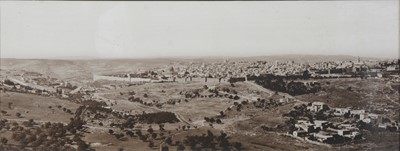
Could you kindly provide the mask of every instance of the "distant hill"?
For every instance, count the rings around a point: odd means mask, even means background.
[[[108,73],[126,71],[136,71],[139,69],[146,69],[150,68],[164,65],[172,61],[171,60],[165,59],[113,59],[79,60],[64,60],[42,59],[6,59],[2,58],[0,61],[0,65],[1,69],[10,70],[18,70],[33,71],[37,72],[57,78],[72,81],[90,80],[93,73]]]

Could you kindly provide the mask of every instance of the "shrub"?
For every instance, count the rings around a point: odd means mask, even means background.
[[[16,115],[19,119],[21,117],[21,113],[17,112]]]
[[[179,121],[175,115],[174,113],[168,112],[158,112],[156,113],[144,113],[140,115],[137,115],[137,117],[138,121],[143,122],[149,124],[154,123],[158,124],[165,123],[174,123],[179,122]]]
[[[7,138],[2,137],[0,140],[2,145],[6,145],[8,142]]]

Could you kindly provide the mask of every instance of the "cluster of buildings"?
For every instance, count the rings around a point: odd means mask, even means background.
[[[147,81],[151,80],[155,81],[160,80],[173,80],[173,78],[197,77],[220,78],[236,78],[250,76],[257,76],[265,74],[271,74],[279,76],[302,76],[306,72],[313,78],[330,78],[363,77],[381,77],[385,74],[392,74],[399,70],[399,64],[397,60],[391,62],[363,61],[360,59],[353,61],[331,61],[312,63],[297,63],[293,61],[289,61],[281,62],[277,61],[273,62],[259,61],[229,61],[227,60],[219,62],[214,62],[206,63],[202,62],[178,63],[172,63],[163,67],[155,68],[151,70],[134,73],[126,73],[112,76],[123,78],[127,81],[138,80]]]
[[[295,137],[301,138],[305,140],[319,142],[319,143],[336,144],[345,143],[350,141],[363,139],[360,132],[360,121],[366,125],[370,125],[372,129],[372,127],[384,130],[396,131],[400,131],[399,125],[397,121],[391,121],[390,119],[382,117],[376,114],[368,113],[364,110],[353,110],[349,108],[335,108],[331,109],[325,104],[321,102],[312,102],[305,108],[312,113],[323,112],[329,116],[343,118],[344,122],[334,122],[329,120],[329,118],[326,120],[306,120],[302,119],[295,122],[293,132],[290,133]],[[362,129],[368,129],[365,125]]]
[[[342,137],[342,140],[351,140],[360,139],[361,137],[360,133],[358,132],[358,128],[351,126],[353,125],[347,124],[341,124],[333,125],[333,123],[327,121],[321,120],[317,120],[310,122],[311,121],[302,120],[298,120],[296,124],[295,125],[295,131],[292,132],[293,136],[315,141],[323,143],[335,144],[334,140],[338,140],[337,137]],[[343,141],[339,141],[335,143],[343,143]]]

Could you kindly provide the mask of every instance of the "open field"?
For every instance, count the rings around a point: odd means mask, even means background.
[[[67,123],[79,105],[68,101],[59,99],[33,95],[29,94],[16,93],[12,92],[2,92],[0,95],[0,102],[1,100],[0,110],[6,111],[9,116],[3,114],[2,118],[12,120],[20,121],[32,119],[37,121],[52,122],[58,122]],[[70,110],[72,114],[63,111],[63,107]],[[21,113],[21,118],[16,117],[16,113]],[[9,103],[12,103],[9,109]],[[59,105],[62,108],[58,108]]]

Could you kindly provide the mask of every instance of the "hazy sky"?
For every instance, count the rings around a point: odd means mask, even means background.
[[[399,0],[388,0],[386,1],[331,1],[239,2],[232,1],[228,2],[76,2],[70,1],[48,2],[21,2],[1,1],[1,57],[32,58],[76,57],[125,58],[159,57],[178,56],[249,56],[291,54],[319,54],[348,55],[372,57],[388,57],[397,58],[399,54]]]

